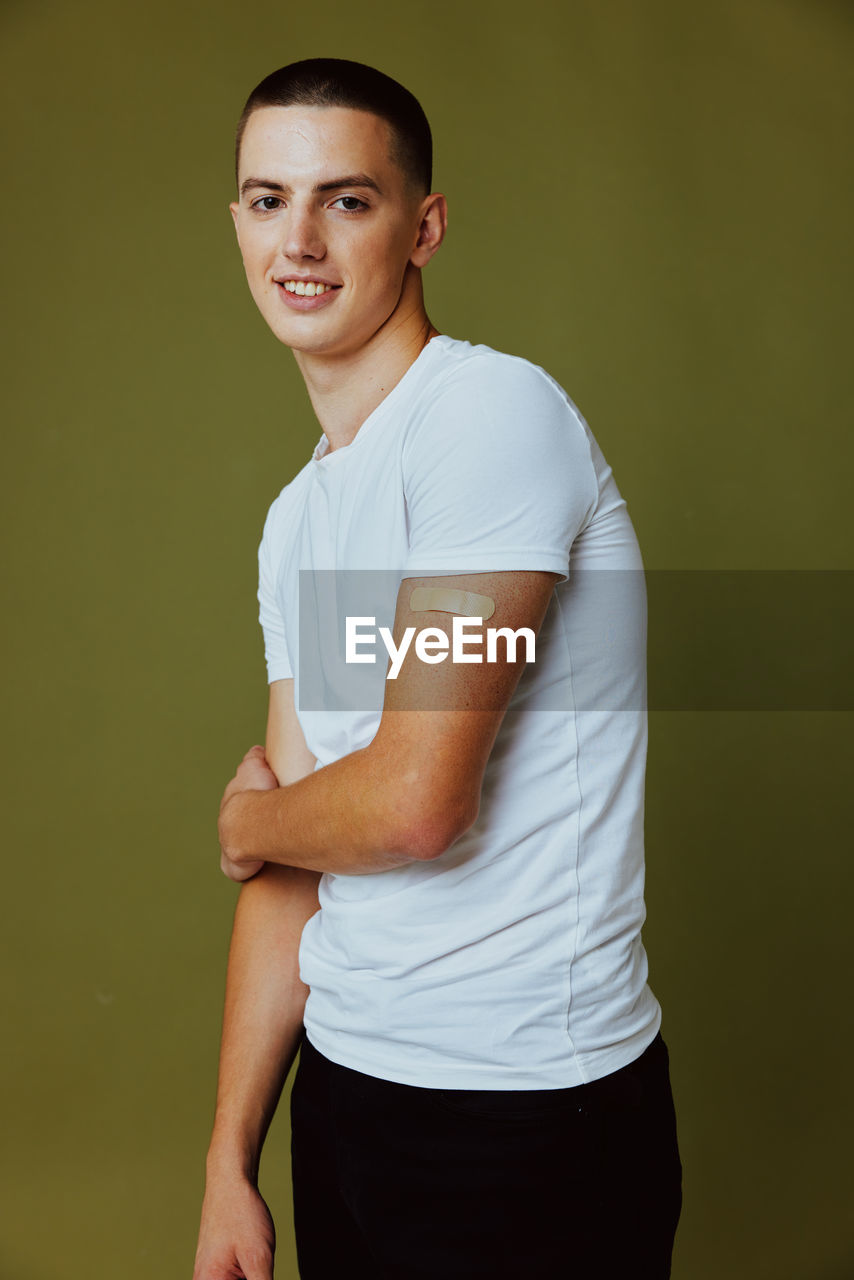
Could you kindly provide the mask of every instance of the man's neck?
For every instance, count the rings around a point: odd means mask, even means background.
[[[328,440],[330,452],[350,444],[363,423],[397,384],[433,336],[438,333],[421,307],[419,313],[390,329],[386,326],[365,346],[351,356],[326,357],[294,352],[297,363],[303,375],[315,414]]]

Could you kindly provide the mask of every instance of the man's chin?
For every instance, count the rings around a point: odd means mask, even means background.
[[[346,338],[339,334],[324,333],[319,331],[312,332],[307,325],[299,331],[294,326],[282,327],[277,325],[273,330],[275,335],[282,344],[292,350],[296,356],[313,357],[335,357],[352,355],[364,342],[355,341],[355,335],[349,334]]]

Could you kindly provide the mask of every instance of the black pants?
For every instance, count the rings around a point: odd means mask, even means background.
[[[552,1280],[666,1280],[682,1201],[680,1163],[666,1043],[659,1034],[638,1060],[600,1080],[567,1089],[531,1091],[466,1091],[416,1087],[383,1080],[331,1063],[304,1038],[291,1103],[294,1204],[298,1258],[301,1280]]]

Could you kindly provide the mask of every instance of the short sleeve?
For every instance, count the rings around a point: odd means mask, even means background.
[[[442,382],[439,393],[406,442],[403,453],[409,540],[405,576],[514,570],[547,570],[568,578],[571,544],[597,507],[598,483],[585,424],[562,389],[542,370],[523,359],[492,354],[469,360]]]
[[[285,624],[276,592],[275,552],[276,534],[276,502],[268,512],[258,552],[258,564],[259,568],[258,583],[259,620],[263,631],[268,683],[280,679],[294,677],[287,644]]]

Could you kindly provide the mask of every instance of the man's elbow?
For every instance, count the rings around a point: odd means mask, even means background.
[[[408,856],[415,861],[431,861],[441,856],[474,824],[478,815],[479,804],[477,798],[453,801],[434,798],[433,803],[418,807],[408,818],[403,834],[403,843]]]

